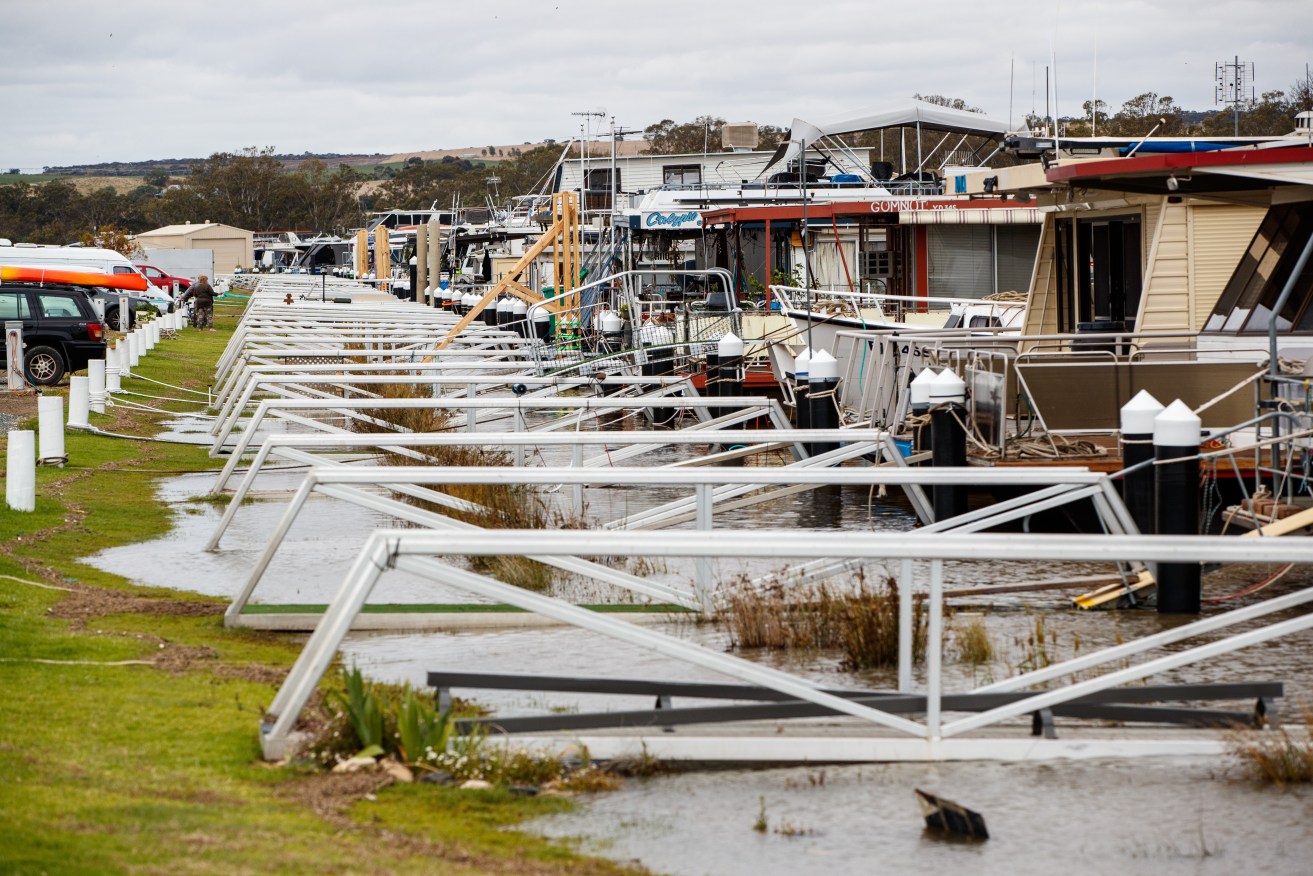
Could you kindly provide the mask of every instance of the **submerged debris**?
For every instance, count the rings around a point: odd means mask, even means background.
[[[914,789],[928,828],[954,835],[987,840],[989,834],[982,815],[959,804],[920,789]]]

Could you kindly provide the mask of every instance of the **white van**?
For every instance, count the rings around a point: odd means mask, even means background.
[[[4,240],[0,245],[0,264],[17,266],[90,271],[107,274],[139,274],[146,282],[146,292],[129,294],[130,306],[134,312],[145,304],[150,304],[163,314],[174,310],[174,303],[169,297],[158,295],[140,270],[125,256],[113,250],[88,247],[72,247],[21,243],[13,245]],[[117,316],[117,292],[112,296],[99,296],[106,302],[106,320],[112,327],[122,329]]]

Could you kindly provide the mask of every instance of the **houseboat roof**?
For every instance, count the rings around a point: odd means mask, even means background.
[[[790,127],[789,139],[782,143],[764,170],[763,174],[776,164],[797,158],[804,144],[814,144],[823,137],[861,131],[905,127],[919,127],[928,130],[996,138],[1000,138],[1010,130],[1008,122],[980,113],[946,107],[918,100],[910,100],[907,104],[890,109],[859,113],[821,123],[812,123],[795,117]]]
[[[805,208],[800,204],[732,206],[702,211],[705,226],[716,226],[768,221],[800,222],[805,215],[808,223],[857,220],[865,217],[878,217],[873,224],[1033,224],[1042,220],[1038,208],[1019,208],[1015,202],[1004,199],[984,199],[938,198],[887,198],[876,201],[809,203]]]
[[[1270,148],[1244,148],[1202,153],[1170,153],[1058,163],[1046,168],[1045,177],[1051,184],[1067,184],[1089,188],[1164,195],[1179,194],[1238,192],[1264,189],[1279,185],[1313,185],[1313,145],[1293,145]]]

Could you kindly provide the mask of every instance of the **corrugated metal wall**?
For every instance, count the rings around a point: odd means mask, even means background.
[[[1236,205],[1197,205],[1192,212],[1191,234],[1194,294],[1194,329],[1201,329],[1253,238],[1266,212],[1266,208]]]
[[[1056,214],[1045,215],[1039,246],[1039,251],[1031,284],[1023,335],[1051,334],[1057,332],[1056,291],[1056,276],[1054,260],[1055,242],[1055,224]]]
[[[1252,238],[1265,212],[1263,208],[1249,206],[1181,203],[1165,205],[1160,212],[1161,218],[1149,255],[1138,327],[1141,331],[1197,331],[1202,327]]]
[[[1140,331],[1188,331],[1193,310],[1190,276],[1190,210],[1185,204],[1168,204],[1165,209],[1156,206],[1151,210],[1146,209],[1146,225],[1150,214],[1158,221],[1150,240],[1142,297],[1135,328]]]

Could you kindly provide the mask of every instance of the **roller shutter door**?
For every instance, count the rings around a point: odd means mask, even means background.
[[[927,227],[929,294],[933,296],[963,298],[981,298],[994,291],[994,271],[991,242],[992,228],[985,225],[947,225]]]
[[[1037,253],[1040,235],[1040,225],[1022,225],[1018,226],[995,226],[997,258],[997,291],[1003,292],[1014,291],[1025,292],[1029,290]]]

